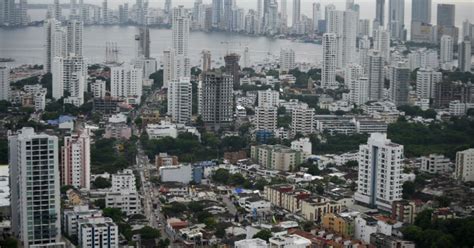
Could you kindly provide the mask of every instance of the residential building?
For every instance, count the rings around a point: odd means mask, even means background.
[[[279,145],[260,145],[258,146],[251,146],[251,158],[259,164],[264,167],[268,169],[278,170],[285,171],[290,171],[294,169],[298,165],[303,162],[302,152],[293,150],[285,146]]]
[[[264,186],[264,198],[269,201],[277,207],[282,208],[292,213],[295,213],[301,211],[301,205],[303,200],[308,198],[311,196],[311,192],[307,190],[301,189],[295,189],[295,185],[285,184],[279,184],[281,185]]]
[[[87,68],[83,57],[72,54],[67,57],[56,57],[53,59],[52,70],[52,75],[53,79],[52,86],[52,95],[54,99],[59,99],[64,96],[64,92],[69,92],[69,97],[64,101],[68,101],[76,106],[80,106],[84,103],[84,99],[85,85],[87,77]]]
[[[464,38],[462,42],[460,43],[458,51],[459,55],[458,62],[459,60],[459,66],[458,66],[461,72],[471,72],[472,65],[471,42],[470,38],[469,37],[465,38]]]
[[[374,50],[379,51],[384,60],[384,62],[389,62],[390,60],[390,45],[391,35],[389,30],[385,30],[384,28],[379,28],[374,31]]]
[[[295,140],[291,142],[291,149],[293,150],[300,151],[306,156],[311,155],[312,153],[312,143],[311,143],[309,138],[300,138],[299,140]]]
[[[279,106],[279,93],[280,92],[269,89],[267,90],[262,90],[258,91],[257,96],[257,102],[258,100],[257,106],[262,107],[268,106],[271,107],[275,107]]]
[[[2,100],[9,101],[10,99],[10,70],[9,68],[0,66],[0,100]]]
[[[401,199],[402,195],[402,182],[401,178],[403,154],[403,146],[398,144],[393,143],[387,138],[386,134],[372,133],[366,145],[360,145],[359,152],[359,170],[357,191],[354,196],[355,201],[365,204],[373,208],[377,208],[386,210],[390,210],[392,202]]]
[[[110,192],[106,193],[105,204],[106,208],[118,208],[128,216],[141,213],[141,206],[140,195],[136,192],[118,191],[120,192]]]
[[[392,211],[391,218],[393,219],[404,223],[413,224],[416,218],[418,211],[416,204],[414,201],[404,200],[400,200],[398,201],[394,201],[392,204]]]
[[[322,40],[323,48],[323,57],[321,77],[321,88],[334,88],[338,86],[336,79],[337,55],[337,37],[335,33],[325,33],[323,36],[323,42]]]
[[[159,154],[155,156],[155,164],[157,168],[162,167],[160,166],[165,166],[178,165],[178,157],[176,156],[169,155],[166,153],[159,153]]]
[[[389,3],[389,12],[388,10],[389,16],[388,27],[389,29],[391,34],[391,38],[399,40],[405,40],[406,38],[406,33],[404,21],[405,21],[405,0],[390,0]]]
[[[233,89],[232,76],[218,71],[209,71],[207,72],[203,72],[202,77],[202,81],[199,82],[198,88],[199,104],[198,111],[207,128],[217,130],[222,127],[227,126],[233,119]]]
[[[211,70],[212,66],[211,59],[211,52],[208,50],[203,50],[201,54],[202,54],[202,71],[207,71]]]
[[[443,35],[440,40],[440,53],[439,58],[440,56],[440,62],[444,70],[445,69],[450,69],[451,65],[452,61],[453,62],[453,53],[454,42],[452,37],[448,35]]]
[[[264,240],[257,238],[255,239],[245,239],[237,241],[234,244],[235,248],[268,248],[267,242]]]
[[[337,213],[341,212],[344,206],[343,204],[325,197],[315,196],[316,197],[311,197],[304,199],[301,203],[301,214],[306,220],[319,222],[323,220],[324,215],[328,213]]]
[[[61,150],[61,185],[69,185],[79,189],[84,189],[89,190],[90,188],[90,151],[90,135],[88,129],[85,129],[78,132],[64,138],[64,144]]]
[[[368,85],[369,91],[369,101],[377,101],[383,99],[384,79],[384,60],[382,54],[378,51],[372,50],[369,55],[368,71],[369,87]]]
[[[136,180],[135,175],[131,169],[125,169],[122,171],[120,171],[115,174],[113,174],[111,180],[112,188],[112,192],[135,192],[137,191],[136,186]]]
[[[473,148],[457,152],[456,155],[455,176],[456,179],[463,182],[467,182],[474,181],[474,150]]]
[[[173,80],[169,82],[167,91],[168,97],[167,99],[168,103],[168,115],[171,115],[172,121],[181,124],[187,124],[191,122],[192,110],[192,86],[189,78],[181,78],[178,80]]]
[[[461,102],[458,100],[454,100],[449,103],[449,114],[453,116],[462,116],[467,114],[469,110],[470,109],[474,109],[474,103],[465,103]]]
[[[79,205],[74,207],[71,209],[65,209],[63,213],[62,224],[62,231],[70,237],[74,237],[72,236],[78,237],[79,228],[78,224],[79,220],[98,217],[102,217],[102,211],[97,209],[90,209],[88,205]]]
[[[287,247],[302,248],[310,247],[312,243],[311,242],[310,240],[295,234],[291,235],[287,234],[283,235],[281,235],[269,238],[269,247],[272,248],[283,248]],[[300,1],[298,0],[293,0],[296,1]]]
[[[442,73],[428,69],[421,68],[417,71],[416,86],[416,94],[418,98],[423,99],[432,99],[436,96],[435,95],[436,84],[440,83],[442,80]]]
[[[280,52],[280,73],[283,74],[288,73],[288,72],[296,67],[295,64],[295,53],[293,49],[289,48],[285,49],[281,49]]]
[[[272,131],[272,132],[277,129],[278,110],[277,107],[273,107],[270,106],[266,107],[256,107],[255,110],[255,118],[256,116],[255,126],[256,130],[265,130]]]
[[[354,233],[354,219],[346,214],[334,213],[328,213],[323,216],[322,221],[322,226],[323,228],[334,232],[345,237],[352,237]]]
[[[458,81],[454,81],[452,82],[443,82],[436,84],[435,94],[435,98],[434,102],[436,107],[448,107],[451,102],[457,100],[462,103],[470,103],[474,102],[474,85],[471,83],[465,83]]]
[[[89,218],[78,221],[78,242],[80,247],[100,247],[119,248],[119,235],[118,226],[113,222],[111,218],[105,217],[97,217],[95,218]]]
[[[373,245],[378,248],[415,248],[415,244],[411,241],[404,240],[398,237],[381,233],[372,233],[370,236],[370,244]]]
[[[392,66],[390,72],[390,97],[391,101],[395,103],[397,107],[408,104],[408,98],[410,79],[410,69],[406,67],[400,66]]]
[[[411,11],[412,22],[418,22],[427,23],[427,24],[431,23],[431,7],[432,1],[430,0],[414,0],[416,1],[412,1],[412,7]]]
[[[10,188],[12,234],[17,238],[22,246],[27,248],[32,247],[51,246],[64,244],[60,242],[61,237],[60,210],[60,186],[58,144],[58,137],[35,133],[33,128],[24,127],[16,134],[9,137],[9,153],[10,181],[11,185],[17,185]],[[30,197],[39,195],[42,197]],[[38,219],[37,216],[44,216]]]
[[[136,105],[140,104],[142,94],[143,78],[143,71],[139,68],[135,68],[131,65],[126,65],[124,66],[117,66],[111,68],[111,97],[117,97],[124,98],[130,104]]]
[[[68,55],[73,54],[76,56],[83,56],[83,24],[81,21],[75,20],[68,20],[66,24],[66,33],[67,37],[66,54]]]
[[[184,184],[188,184],[192,182],[200,183],[202,176],[202,167],[196,166],[189,164],[180,164],[177,165],[162,166],[158,168],[159,172],[159,175],[161,182],[178,182]]]
[[[376,14],[374,22],[374,29],[378,28],[378,26],[382,26],[382,28],[385,24],[385,0],[376,0]]]
[[[45,47],[44,62],[44,73],[52,72],[53,63],[54,57],[61,57],[66,55],[66,35],[64,31],[61,27],[61,22],[56,19],[47,19],[44,23],[44,30],[46,41],[45,39],[45,43],[46,49]]]
[[[271,203],[258,197],[250,197],[246,199],[245,200],[243,206],[246,212],[250,213],[254,213],[258,214],[264,212],[269,213],[267,212],[271,212]]]
[[[235,53],[230,53],[224,56],[225,66],[225,73],[226,73],[232,76],[234,88],[240,86],[240,64],[239,66],[240,55],[239,55]]]
[[[436,154],[431,154],[428,156],[422,156],[421,159],[421,163],[420,170],[427,173],[434,174],[447,174],[452,172],[453,171],[452,164],[449,158],[445,157],[444,155]]]
[[[291,114],[292,119],[291,126],[291,135],[294,136],[298,134],[298,133],[303,135],[305,136],[309,135],[314,132],[314,123],[315,111],[313,108],[309,108],[307,104],[301,104],[296,107],[292,109]]]

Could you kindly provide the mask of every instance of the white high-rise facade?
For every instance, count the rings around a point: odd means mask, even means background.
[[[169,84],[169,82],[177,77],[176,75],[175,56],[174,50],[170,49],[171,50],[164,50],[163,53],[163,58],[162,62],[163,66],[163,88],[167,88]]]
[[[309,135],[314,132],[315,125],[314,121],[315,109],[311,108],[306,104],[299,104],[299,105],[292,109],[291,114],[292,118],[291,131],[291,135],[294,136],[297,134],[301,134],[305,136]]]
[[[323,57],[321,77],[321,88],[335,88],[339,85],[336,80],[337,48],[337,38],[336,34],[332,33],[325,33],[323,36],[322,46],[323,44]]]
[[[473,148],[457,152],[456,155],[456,159],[455,172],[454,174],[456,179],[461,181],[463,182],[474,181],[474,150]]]
[[[390,100],[397,106],[408,105],[408,98],[410,78],[410,69],[402,65],[397,65],[390,68],[389,78],[390,82]]]
[[[322,18],[321,13],[321,4],[319,3],[313,3],[312,8],[313,27],[313,31],[319,31],[319,22]]]
[[[121,97],[126,99],[129,104],[140,104],[142,94],[143,78],[143,73],[141,68],[135,68],[129,64],[125,66],[117,67],[111,67],[111,96],[116,97]]]
[[[441,66],[445,69],[448,67],[450,67],[452,62],[453,62],[453,46],[454,48],[453,38],[449,35],[444,35],[441,37],[440,44],[440,60]]]
[[[363,36],[359,41],[359,64],[363,67],[364,71],[364,74],[368,74],[369,62],[369,56],[368,58],[370,47],[371,49],[371,42],[368,36]]]
[[[44,72],[52,72],[52,67],[53,61],[55,57],[61,57],[66,55],[66,49],[67,51],[66,42],[66,35],[64,31],[61,27],[61,22],[54,19],[48,19],[44,21],[45,43],[45,51]]]
[[[405,17],[405,0],[389,0],[389,12],[388,29],[390,30],[391,36],[393,39],[402,40],[405,38],[405,23],[404,25]]]
[[[85,86],[87,75],[87,67],[85,63],[83,58],[79,56],[72,55],[67,57],[55,57],[53,61],[52,74],[52,95],[54,99],[59,99],[64,96],[64,92],[69,92],[68,102],[77,106],[81,106],[84,102],[84,98]]]
[[[363,67],[357,64],[351,64],[346,68],[345,77],[345,83],[349,91],[348,97],[349,102],[359,105],[361,105],[368,101],[368,78],[364,76],[364,71]]]
[[[390,32],[380,27],[374,31],[374,50],[378,50],[381,54],[384,59],[385,63],[390,61]]]
[[[286,49],[281,49],[280,52],[280,73],[287,73],[291,70],[295,68],[295,53],[293,49],[288,48]]]
[[[298,26],[301,20],[301,0],[293,0],[293,7],[292,24],[293,28],[294,28]]]
[[[359,166],[357,191],[354,196],[355,201],[366,204],[371,207],[381,209],[387,211],[391,210],[392,202],[402,199],[402,180],[401,176],[402,172],[403,152],[403,146],[392,142],[386,136],[386,134],[374,133],[369,138],[367,144],[360,145],[358,160]]]
[[[369,64],[368,62],[369,67],[368,71],[369,87],[369,100],[374,101],[383,100],[384,78],[384,60],[381,54],[377,51],[371,50],[369,56]]]
[[[343,44],[344,22],[344,11],[340,11],[333,9],[335,10],[330,10],[326,12],[326,33],[333,33],[336,38],[335,46],[336,58],[336,68],[343,68],[343,54],[344,48]],[[324,42],[324,35],[323,37],[323,44]],[[324,60],[324,54],[323,57]]]
[[[83,54],[83,23],[79,21],[75,20],[71,20],[67,22],[66,30],[67,32],[67,54],[73,54],[77,56],[82,56]]]
[[[274,106],[259,106],[255,108],[255,113],[256,119],[255,124],[256,130],[264,130],[275,131],[277,128],[278,108]]]
[[[68,136],[64,137],[64,144],[61,150],[61,185],[68,185],[73,186],[78,189],[83,189],[90,190],[90,137],[88,128]]]
[[[168,89],[168,97],[167,101],[168,113],[171,117],[174,122],[182,124],[187,124],[191,122],[192,110],[192,86],[189,78],[181,78],[178,80],[173,80],[169,82]]]
[[[8,67],[4,67],[0,66],[0,100],[2,100],[9,101],[10,85],[10,70]]]
[[[356,56],[356,41],[357,35],[358,17],[358,13],[354,11],[350,10],[343,11],[333,10],[329,9],[326,13],[326,33],[335,33],[337,41],[336,47],[337,45],[337,68],[344,68],[346,64],[350,63],[355,62]]]
[[[418,98],[423,99],[432,99],[436,96],[435,95],[436,84],[440,83],[442,80],[442,73],[428,69],[421,68],[417,71],[416,86],[416,94]]]
[[[261,90],[257,92],[258,100],[257,98],[258,103],[257,106],[262,107],[269,106],[274,107],[278,107],[279,103],[279,93],[280,92],[269,89],[265,90]]]
[[[465,37],[463,41],[460,43],[458,51],[459,52],[459,56],[458,63],[459,63],[458,68],[459,68],[461,72],[471,72],[472,63],[472,59],[471,48],[472,50],[471,44],[471,40],[467,37]]]
[[[58,149],[58,137],[45,134],[39,134],[35,133],[33,128],[26,127],[20,130],[18,134],[9,137],[9,157],[10,179],[11,218],[12,234],[19,239],[23,247],[62,247],[60,242],[61,236],[60,209],[60,183]]]

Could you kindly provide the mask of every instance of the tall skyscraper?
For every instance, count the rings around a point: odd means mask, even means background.
[[[405,14],[404,15],[405,7],[405,0],[389,0],[389,20],[388,25],[391,35],[391,39],[403,40],[406,38],[405,31],[405,26],[404,22]]]
[[[111,67],[111,96],[116,97],[121,97],[126,99],[129,104],[140,104],[142,94],[143,78],[143,70],[140,68],[135,68],[130,65],[126,65],[118,67]]]
[[[275,131],[277,128],[277,122],[278,116],[277,111],[278,113],[278,108],[273,106],[265,106],[263,107],[259,106],[255,108],[255,117],[256,115],[255,126],[256,130],[262,130]]]
[[[472,50],[471,43],[469,37],[465,37],[463,41],[460,43],[458,51],[459,51],[459,66],[460,71],[465,72],[471,72],[472,63],[472,59],[471,48]]]
[[[108,4],[107,0],[104,0],[102,4],[102,10],[101,8],[102,14],[102,24],[106,24],[106,25],[110,23],[109,17],[109,13]]]
[[[392,202],[402,199],[402,177],[401,179],[403,156],[403,146],[392,142],[386,136],[386,134],[376,133],[372,133],[368,140],[367,144],[360,145],[359,150],[359,156],[358,160],[359,166],[357,191],[354,196],[354,201],[366,204],[371,207],[381,209],[387,211],[391,210]]]
[[[280,9],[281,21],[282,29],[286,30],[286,29],[288,26],[288,15],[287,4],[287,0],[281,0],[280,3]]]
[[[203,50],[201,54],[202,54],[202,71],[207,71],[211,69],[212,69],[211,60],[211,52],[208,50]]]
[[[233,79],[234,88],[238,88],[240,85],[240,64],[239,66],[240,55],[239,55],[235,53],[231,53],[224,56],[225,66],[225,72],[230,75],[232,75]]]
[[[203,72],[202,79],[199,83],[198,89],[199,91],[199,106],[198,110],[207,128],[217,130],[230,124],[233,119],[233,87],[232,76],[224,73],[218,70]]]
[[[62,57],[66,55],[67,46],[66,39],[66,35],[64,31],[61,27],[61,23],[54,19],[48,19],[44,21],[45,43],[45,51],[44,72],[51,72],[52,68],[53,60],[56,57]]]
[[[53,10],[52,17],[57,20],[61,21],[63,19],[62,14],[62,8],[60,4],[60,1],[58,0],[54,0]]]
[[[139,34],[135,36],[135,39],[137,47],[137,58],[142,58],[149,59],[150,57],[150,35],[148,26],[141,26],[143,27],[139,27]]]
[[[384,60],[380,52],[372,49],[369,53],[369,61],[368,65],[369,67],[368,71],[369,85],[369,100],[377,101],[383,99],[384,79]]]
[[[191,66],[190,65],[190,60],[188,56],[189,44],[189,39],[190,21],[186,10],[182,5],[177,8],[173,8],[172,25],[172,47],[174,54],[175,78],[172,79],[178,79],[182,77],[190,77]]]
[[[390,99],[396,106],[400,106],[408,104],[408,98],[410,78],[410,68],[399,65],[390,67],[390,79],[389,77],[390,83]]]
[[[77,133],[73,133],[72,135],[64,137],[64,144],[61,150],[61,185],[70,185],[76,188],[90,190],[90,137],[88,129],[83,129]]]
[[[350,63],[356,62],[356,49],[357,37],[358,21],[359,23],[358,17],[358,13],[354,11],[350,10],[346,10],[344,13],[343,36],[343,41],[342,39],[343,44],[342,65],[343,67]]]
[[[222,23],[223,11],[223,0],[212,0],[212,26],[215,28],[219,28],[221,23]]]
[[[385,63],[390,61],[390,32],[381,27],[380,28],[375,30],[374,33],[374,39],[373,37],[374,43],[374,50],[378,50],[381,54],[384,59]]]
[[[280,52],[280,73],[282,74],[287,73],[291,70],[295,68],[295,53],[293,49],[288,48],[286,49],[281,49]]]
[[[452,37],[448,35],[444,35],[441,37],[440,52],[440,62],[443,63],[451,63],[453,60],[453,48],[454,46]]]
[[[323,44],[323,57],[321,77],[321,88],[332,88],[337,87],[336,74],[337,50],[336,52],[337,46],[337,41],[336,34],[332,33],[325,33],[323,36],[322,46]]]
[[[442,80],[442,73],[428,69],[421,68],[417,71],[416,84],[416,94],[418,98],[423,99],[434,99],[435,95],[436,84],[440,83]]]
[[[315,113],[315,109],[311,108],[306,104],[300,104],[296,106],[291,110],[291,128],[290,133],[293,138],[296,134],[301,134],[305,136],[309,135],[314,132],[315,125],[314,124],[315,119],[314,117]]]
[[[320,3],[313,3],[312,7],[312,11],[313,27],[313,31],[319,31],[319,21],[322,19],[321,14],[321,7]]]
[[[23,247],[62,247],[60,242],[61,234],[60,211],[60,183],[58,149],[58,137],[45,134],[39,134],[35,133],[33,128],[25,127],[15,135],[9,137],[9,157],[10,179],[11,218],[12,234],[18,238]]]
[[[376,12],[375,23],[379,25],[380,26],[384,26],[385,24],[385,0],[376,0]],[[374,29],[379,27],[376,27],[374,24]]]
[[[438,4],[437,7],[437,25],[440,26],[446,26],[450,27],[451,26],[455,26],[455,5],[453,4]]]
[[[71,55],[66,57],[55,57],[53,61],[52,76],[53,76],[52,89],[52,95],[54,99],[59,99],[64,96],[64,92],[68,92],[69,96],[67,101],[72,101],[68,103],[70,103],[80,107],[84,102],[84,97],[85,87],[87,76],[87,67],[82,56]]]
[[[77,56],[82,56],[83,54],[83,23],[80,21],[75,20],[71,20],[67,22],[66,30],[67,32],[67,54],[73,54]]]
[[[2,66],[0,66],[0,100],[2,100],[9,101],[10,85],[10,69],[6,67]]]
[[[163,58],[162,62],[163,66],[163,88],[167,88],[170,81],[176,78],[178,78],[176,74],[176,68],[175,55],[174,50],[170,49],[171,50],[164,50],[163,53]]]
[[[192,110],[192,86],[189,78],[181,78],[178,80],[173,80],[169,82],[167,95],[168,93],[168,116],[169,114],[174,122],[182,124],[187,124],[191,122]]]
[[[293,0],[293,5],[292,26],[295,27],[300,23],[301,19],[301,0]]]
[[[431,23],[431,9],[432,1],[430,0],[412,0],[412,22],[420,22],[428,24]]]
[[[474,150],[473,148],[457,152],[456,155],[456,159],[455,172],[454,174],[456,179],[463,182],[467,182],[474,181]]]

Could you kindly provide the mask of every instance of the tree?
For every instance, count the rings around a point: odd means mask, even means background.
[[[170,240],[167,238],[163,240],[162,238],[160,241],[159,241],[157,246],[159,247],[157,248],[168,248],[170,244]]]
[[[228,170],[221,168],[220,168],[213,173],[212,178],[213,181],[219,183],[223,184],[227,184],[230,176],[230,174]]]
[[[254,238],[259,238],[266,241],[270,241],[269,240],[272,236],[272,232],[269,230],[263,229],[265,230],[262,230],[256,233],[253,237]]]
[[[110,217],[114,222],[120,222],[123,220],[124,214],[121,210],[122,209],[114,208],[105,208],[101,211],[103,211],[103,215],[106,217]]]
[[[145,226],[137,231],[138,234],[140,234],[140,238],[143,240],[152,240],[160,238],[161,235],[159,230],[151,227],[149,226]]]
[[[94,188],[99,189],[110,188],[112,186],[110,181],[100,176],[96,178],[92,183],[94,187]]]
[[[8,237],[1,241],[0,242],[0,247],[5,248],[15,248],[19,247],[18,240],[12,237]]]
[[[423,228],[421,229],[426,229],[432,226],[432,213],[433,211],[429,209],[428,209],[420,212],[415,219],[415,220],[414,224],[417,226]]]
[[[244,176],[243,175],[239,173],[235,173],[235,174],[230,175],[229,182],[231,185],[239,186],[244,184],[246,180]]]
[[[98,199],[94,201],[94,205],[99,208],[102,209],[104,209],[106,207],[106,203],[105,199]]]
[[[410,199],[416,191],[415,184],[416,183],[409,181],[407,181],[403,183],[402,188],[403,199]]]

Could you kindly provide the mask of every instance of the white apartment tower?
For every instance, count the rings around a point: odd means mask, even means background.
[[[357,64],[351,64],[346,68],[345,77],[345,83],[349,90],[349,101],[354,104],[361,105],[368,101],[368,78],[365,76],[363,67]]]
[[[395,39],[400,40],[404,40],[405,32],[405,26],[404,22],[405,18],[405,0],[389,0],[389,14],[388,27],[390,31],[391,35],[392,38]]]
[[[69,20],[67,23],[66,29],[67,33],[67,54],[73,54],[77,56],[82,56],[83,54],[83,23],[79,21],[75,20]]]
[[[440,44],[440,62],[442,65],[447,63],[451,63],[453,60],[453,46],[454,46],[453,42],[453,38],[449,35],[444,35],[441,37]]]
[[[55,57],[53,61],[52,74],[52,95],[54,99],[59,99],[64,96],[64,92],[68,92],[70,96],[68,99],[69,102],[77,106],[83,105],[84,100],[85,84],[87,77],[87,67],[82,56],[76,56],[72,53],[70,56],[64,57]]]
[[[390,61],[390,32],[381,27],[375,30],[374,31],[374,50],[378,50],[381,54],[384,59],[385,63]]]
[[[326,32],[329,33],[333,33],[336,35],[337,43],[336,45],[337,47],[336,51],[337,55],[337,67],[342,68],[349,63],[355,62],[356,56],[356,40],[357,36],[358,16],[357,12],[350,10],[343,11],[333,10],[326,11],[327,15]]]
[[[293,9],[292,22],[292,26],[295,27],[300,23],[301,19],[301,0],[293,0]],[[266,1],[270,2],[267,0],[266,0]]]
[[[359,64],[362,65],[362,66],[364,70],[364,74],[368,74],[368,70],[369,66],[368,67],[369,62],[369,58],[368,58],[370,47],[371,49],[371,41],[370,41],[368,36],[363,36],[359,41]]]
[[[312,7],[312,11],[313,27],[313,31],[319,31],[319,21],[322,19],[321,14],[321,4],[319,3],[313,3]]]
[[[90,137],[88,129],[85,129],[64,138],[64,144],[61,150],[62,161],[61,162],[61,185],[70,185],[76,188],[90,190]]]
[[[323,59],[321,77],[321,88],[334,88],[338,86],[336,79],[337,54],[337,39],[336,34],[332,33],[325,33],[323,36],[323,42],[322,40],[323,48]]]
[[[58,149],[58,137],[45,134],[39,134],[35,133],[33,128],[24,127],[18,134],[9,137],[9,154],[11,207],[11,216],[12,234],[18,238],[23,247],[54,247],[54,245],[60,245],[61,232],[60,215],[60,183]]]
[[[291,130],[291,135],[294,136],[299,133],[305,136],[309,135],[314,132],[314,121],[315,111],[313,108],[309,108],[307,104],[299,104],[299,105],[292,109],[291,113],[292,117]]]
[[[390,68],[390,99],[396,106],[400,106],[408,104],[409,83],[410,81],[410,68],[398,65]]]
[[[369,87],[369,101],[377,101],[383,99],[384,79],[384,59],[379,51],[371,50],[369,56],[369,64],[368,62],[369,67],[368,71]]]
[[[402,171],[403,151],[403,146],[398,144],[392,143],[386,136],[386,134],[376,133],[372,133],[368,140],[367,144],[360,145],[358,161],[359,162],[358,183],[357,191],[354,196],[355,201],[366,204],[373,208],[378,208],[386,211],[390,211],[392,202],[402,199],[402,180],[401,175]]]
[[[278,128],[277,127],[278,108],[274,106],[259,106],[255,108],[255,112],[256,120],[255,122],[256,130],[265,130],[274,131]]]
[[[474,150],[473,148],[457,152],[456,154],[455,177],[456,179],[464,182],[473,181],[474,181]]]
[[[295,53],[293,49],[288,48],[286,49],[281,49],[280,52],[280,73],[287,73],[291,70],[295,68]]]
[[[55,57],[61,57],[66,55],[66,49],[67,51],[66,42],[66,35],[64,31],[61,27],[61,22],[54,19],[48,19],[44,21],[45,43],[45,51],[44,72],[52,72],[52,67],[53,61]]]
[[[420,68],[417,72],[416,90],[416,94],[418,98],[423,99],[432,99],[436,96],[435,95],[436,84],[440,83],[442,80],[442,73],[428,69]]]
[[[163,66],[163,88],[167,88],[169,84],[169,82],[178,77],[176,76],[175,55],[174,50],[170,49],[171,50],[164,50],[163,53],[163,58],[162,62]]]
[[[274,107],[278,107],[279,103],[279,93],[280,92],[269,89],[265,90],[261,90],[257,92],[257,102],[258,102],[257,106],[262,107],[267,107],[265,106]]]
[[[0,100],[4,100],[9,101],[10,87],[10,70],[8,67],[4,67],[0,66]]]
[[[186,10],[182,5],[177,8],[173,8],[172,23],[172,48],[175,53],[176,78],[172,79],[178,79],[181,77],[190,77],[190,61],[188,56],[189,44],[189,36],[190,22],[188,14]]]
[[[89,218],[83,219],[78,221],[78,241],[80,247],[98,247],[119,248],[119,235],[118,226],[113,222],[111,218],[105,217],[97,217],[93,218]]]
[[[459,53],[459,64],[458,68],[459,68],[461,72],[471,72],[472,62],[472,58],[471,49],[472,49],[471,45],[471,41],[467,36],[460,44],[458,49]]]
[[[111,69],[111,96],[116,97],[121,97],[126,99],[129,104],[140,104],[142,93],[143,73],[141,68],[135,68],[130,65],[125,65],[127,66],[113,67]]]
[[[171,117],[174,122],[182,124],[187,124],[191,122],[192,110],[192,86],[189,78],[181,78],[178,80],[173,80],[169,82],[167,94],[168,94],[167,101],[168,113]]]

